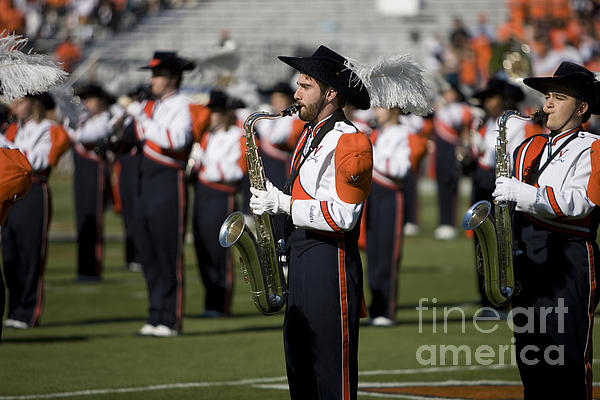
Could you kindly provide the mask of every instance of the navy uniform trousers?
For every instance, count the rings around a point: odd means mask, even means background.
[[[372,300],[369,310],[369,317],[374,318],[380,316],[395,319],[397,296],[399,265],[402,253],[404,196],[401,190],[388,188],[373,182],[371,188],[371,192],[366,203],[366,221],[368,266],[367,273],[369,285],[372,295]]]
[[[104,211],[110,188],[109,179],[109,169],[107,161],[103,159],[96,160],[84,157],[75,151],[73,151],[75,169],[74,178],[74,188],[78,249],[78,268],[77,272],[80,279],[93,279],[100,278],[102,270],[104,240],[103,235]]]
[[[337,238],[301,229],[293,231],[288,238],[290,263],[288,279],[289,293],[284,324],[284,345],[290,394],[292,399],[356,399],[358,379],[358,333],[363,291],[362,267],[357,243],[358,227]]]
[[[187,188],[183,169],[160,164],[144,156],[141,163],[141,172],[138,197],[136,203],[137,211],[136,215],[140,255],[149,295],[149,314],[148,323],[155,326],[161,324],[176,330],[181,330],[183,312],[184,286],[183,252],[187,210]]]
[[[456,226],[456,213],[458,189],[458,183],[460,175],[456,159],[456,145],[445,141],[436,136],[435,167],[438,199],[439,215],[439,225],[445,225]]]
[[[221,225],[230,213],[234,211],[235,200],[234,202],[235,188],[228,192],[209,187],[200,182],[196,182],[193,215],[193,230],[195,246],[200,274],[205,288],[205,309],[229,315],[230,311],[234,277],[232,260],[229,251],[219,245],[219,234]]]
[[[522,288],[512,302],[515,327],[530,327],[522,332],[515,328],[517,362],[523,383],[525,399],[592,399],[592,339],[593,315],[598,303],[597,273],[598,269],[598,247],[595,240],[588,240],[568,234],[552,232],[531,223],[519,213],[515,213],[513,224],[517,248],[524,253],[515,259],[515,275]],[[523,313],[516,313],[515,307],[533,308],[534,321]],[[562,301],[567,309],[563,315],[555,311]],[[562,346],[564,351],[564,362],[560,362],[558,346]]]
[[[5,223],[2,227],[2,253],[6,283],[8,291],[8,311],[7,318],[18,320],[26,323],[30,326],[35,326],[41,314],[43,302],[43,278],[46,260],[48,227],[50,222],[51,206],[50,193],[46,182],[34,182],[27,194],[11,208]]]
[[[118,186],[121,197],[122,209],[122,216],[125,233],[125,255],[127,263],[141,263],[139,259],[139,252],[136,246],[135,211],[135,200],[138,190],[137,186],[138,182],[139,166],[142,155],[139,153],[126,153],[118,157],[117,161],[120,165],[119,182]]]

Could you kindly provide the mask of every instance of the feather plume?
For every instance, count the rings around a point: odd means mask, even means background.
[[[379,57],[376,63],[369,65],[362,65],[354,60],[347,60],[346,67],[354,72],[351,84],[356,85],[360,83],[356,77],[360,79],[366,88],[371,98],[371,106],[386,108],[392,108],[397,107],[417,115],[425,115],[431,113],[431,107],[428,100],[428,93],[423,74],[423,69],[407,55],[397,55],[388,58]]]
[[[21,36],[13,34],[8,34],[4,31],[0,33],[0,97],[8,101],[29,94],[41,93],[64,80],[68,74],[58,67],[54,61],[49,57],[45,55],[36,54],[31,52],[25,53],[22,50],[28,40]]]

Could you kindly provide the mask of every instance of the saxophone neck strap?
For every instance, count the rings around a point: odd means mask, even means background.
[[[527,181],[533,184],[538,182],[539,177],[542,173],[550,164],[555,157],[572,141],[577,138],[579,133],[580,129],[577,129],[560,145],[558,149],[550,153],[552,140],[555,139],[551,136],[549,136],[546,146],[548,146],[548,157],[544,164],[536,171],[532,172],[531,177],[528,177]],[[543,151],[539,153],[537,164],[541,161]]]

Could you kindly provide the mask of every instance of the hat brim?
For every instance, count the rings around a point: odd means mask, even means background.
[[[173,71],[189,71],[195,69],[195,63],[182,59],[176,59],[179,61],[174,62],[169,60],[167,61],[163,61],[155,65],[151,64],[146,65],[139,68],[139,70],[167,69]]]
[[[524,84],[539,92],[545,94],[549,92],[556,92],[563,93],[576,98],[580,98],[587,102],[591,113],[594,114],[600,114],[600,103],[598,100],[598,95],[594,86],[590,86],[585,84],[589,79],[588,75],[581,73],[574,73],[557,77],[539,77],[525,78],[523,81]]]
[[[360,109],[370,109],[370,98],[368,92],[362,83],[358,83],[353,86],[349,86],[352,71],[346,67],[335,62],[328,58],[322,57],[301,57],[277,56],[280,60],[295,69],[318,80],[335,89],[344,96],[347,101]],[[332,73],[331,70],[340,70],[341,68],[342,72]],[[348,82],[343,84],[339,82]]]

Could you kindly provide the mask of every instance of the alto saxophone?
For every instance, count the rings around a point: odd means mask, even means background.
[[[478,265],[483,269],[485,294],[493,305],[499,307],[509,303],[515,293],[515,285],[513,263],[513,239],[511,221],[511,211],[507,201],[494,201],[495,220],[491,214],[492,206],[490,202],[484,199],[472,205],[466,212],[462,221],[463,230],[474,230],[479,241],[476,252]],[[495,170],[496,178],[503,177],[510,177],[510,158],[507,152],[506,123],[511,117],[523,120],[532,120],[536,116],[524,116],[515,111],[510,110],[503,113],[498,122],[498,134],[495,149]]]
[[[259,215],[253,214],[256,230],[256,239],[244,221],[244,216],[240,211],[230,214],[220,227],[219,241],[221,246],[228,248],[233,246],[237,254],[245,281],[249,283],[252,297],[255,305],[262,313],[267,315],[276,313],[282,310],[285,305],[287,297],[287,287],[280,258],[278,252],[271,223],[271,217],[267,214]],[[261,119],[275,119],[295,114],[299,110],[299,106],[293,105],[278,113],[256,112],[250,115],[244,123],[246,143],[246,153],[249,179],[252,187],[262,190],[266,190],[266,179],[263,166],[255,140],[254,124]]]

